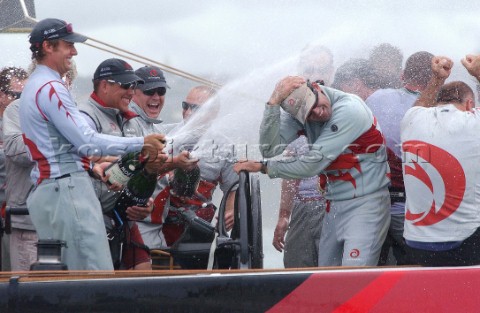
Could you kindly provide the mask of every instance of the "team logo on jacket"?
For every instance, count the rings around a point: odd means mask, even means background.
[[[459,161],[452,155],[448,152],[434,145],[421,141],[412,140],[404,142],[402,147],[405,154],[404,173],[407,196],[409,192],[418,194],[422,193],[422,199],[427,199],[431,198],[431,204],[428,206],[429,199],[425,206],[419,205],[421,208],[416,207],[414,212],[407,208],[405,216],[406,220],[411,221],[416,226],[428,226],[438,223],[452,215],[459,207],[464,197],[466,185],[466,179],[464,171]]]
[[[356,258],[360,256],[360,250],[358,249],[352,249],[349,254],[350,257],[352,258]]]

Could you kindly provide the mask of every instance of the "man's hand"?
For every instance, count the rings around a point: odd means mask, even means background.
[[[190,158],[190,153],[187,151],[181,151],[177,156],[173,157],[173,163],[175,168],[180,168],[186,171],[192,170],[198,163],[198,158]]]
[[[167,156],[163,150],[165,146],[165,136],[161,134],[151,134],[144,137],[144,144],[142,150],[142,154],[146,157],[150,157],[148,162],[152,162],[159,161],[156,159],[161,159],[163,164],[167,158]]]
[[[453,61],[447,57],[441,56],[436,56],[432,58],[431,66],[433,74],[426,87],[421,94],[414,104],[414,106],[428,107],[432,107],[437,106],[436,97],[441,87],[449,76],[451,72],[453,65]]]
[[[152,134],[144,137],[144,145],[142,150],[142,154],[149,157],[146,167],[146,170],[150,173],[159,173],[163,165],[168,158],[168,156],[163,150],[165,146],[165,139],[164,135],[160,134]]]
[[[109,190],[114,191],[120,191],[123,189],[123,185],[120,184],[116,182],[112,183],[114,184],[107,183],[110,176],[105,174],[105,170],[110,164],[111,166],[111,162],[102,162],[100,163],[95,163],[92,170],[96,178],[100,179],[103,182],[107,185]]]
[[[278,105],[292,93],[296,89],[306,82],[304,78],[297,76],[289,76],[284,78],[277,83],[273,92],[268,102],[271,105]]]
[[[240,161],[235,164],[234,164],[233,168],[236,173],[238,173],[243,170],[247,171],[248,172],[257,172],[261,171],[262,167],[262,163],[254,161]]]
[[[444,81],[445,80],[450,76],[452,67],[453,67],[453,61],[447,57],[439,56],[435,56],[432,60],[432,70],[434,75],[439,79]]]
[[[465,58],[461,60],[461,62],[465,68],[466,68],[470,75],[474,76],[480,83],[480,55],[466,55],[466,57]]]
[[[227,231],[229,231],[233,228],[234,224],[234,211],[232,210],[228,210],[230,211],[226,211],[224,217],[225,227]]]
[[[275,248],[277,251],[282,252],[284,248],[285,242],[284,238],[289,226],[289,221],[288,219],[284,217],[280,217],[277,223],[277,225],[275,229],[272,244]]]
[[[146,207],[135,206],[129,207],[127,208],[126,213],[129,220],[136,221],[145,219],[153,210],[153,205],[154,201],[151,197],[148,202]]]

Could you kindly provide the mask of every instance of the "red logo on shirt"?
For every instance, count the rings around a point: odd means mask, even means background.
[[[438,186],[438,179],[435,180],[437,188],[444,188],[445,197],[441,206],[438,210],[434,198],[429,209],[425,207],[425,211],[420,213],[412,213],[408,208],[405,216],[406,220],[413,221],[413,225],[418,226],[426,226],[435,224],[447,218],[457,210],[463,200],[466,186],[466,181],[465,174],[461,165],[455,157],[446,151],[438,147],[425,142],[412,140],[404,142],[402,146],[404,152],[412,154],[426,161],[422,164],[415,159],[404,165],[404,170],[405,180],[409,174],[422,182],[431,192],[433,196],[436,191],[426,168],[432,168],[437,171],[444,186]]]
[[[360,252],[359,249],[353,249],[349,252],[351,253],[349,254],[351,258],[356,258],[360,256]]]

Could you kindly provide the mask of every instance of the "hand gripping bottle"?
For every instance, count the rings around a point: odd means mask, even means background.
[[[119,184],[125,186],[131,177],[143,169],[148,161],[148,157],[144,157],[140,152],[133,152],[125,154],[115,162],[108,166],[105,170],[105,175],[109,175],[108,184],[118,183]]]
[[[143,169],[131,177],[122,191],[119,197],[115,206],[115,209],[120,216],[123,221],[127,221],[126,210],[127,208],[133,206],[147,206],[148,200],[152,195],[156,187],[157,179],[157,174],[153,174],[147,173],[145,169]]]

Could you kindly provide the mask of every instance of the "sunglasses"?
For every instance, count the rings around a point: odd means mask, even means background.
[[[138,82],[122,83],[112,80],[107,80],[107,82],[114,84],[118,84],[121,88],[125,90],[132,89],[136,89],[138,85]]]
[[[64,28],[66,29],[67,33],[73,33],[73,27],[71,23],[70,23],[66,24],[66,25],[62,27],[57,30],[58,31]]]
[[[156,88],[143,91],[144,94],[148,96],[152,96],[156,93],[160,96],[164,96],[166,93],[166,88],[164,87],[160,87]]]
[[[58,29],[53,31],[53,32],[44,35],[44,40],[48,40],[48,39],[52,38],[52,36],[56,34],[60,31],[64,29],[65,29],[66,33],[69,34],[73,33],[73,27],[71,23],[68,23]]]
[[[4,92],[6,93],[6,94],[11,96],[11,97],[15,99],[19,99],[22,93],[22,92],[11,91],[9,90]]]
[[[182,104],[182,106],[183,110],[188,111],[186,110],[190,109],[193,111],[191,112],[198,110],[200,107],[200,105],[196,104],[191,104],[187,102],[183,101]]]

